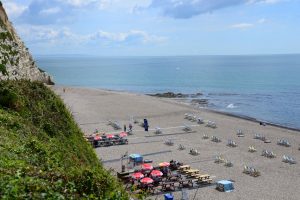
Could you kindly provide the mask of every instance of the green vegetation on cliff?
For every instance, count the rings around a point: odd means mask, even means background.
[[[74,121],[70,113],[66,108],[61,99],[48,88],[41,83],[25,81],[1,81],[0,86],[0,199],[114,199],[128,199],[127,194],[119,183],[102,166],[99,162],[91,146],[82,137],[83,134]]]

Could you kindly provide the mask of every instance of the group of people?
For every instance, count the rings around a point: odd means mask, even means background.
[[[148,131],[149,127],[148,120],[146,119],[144,119],[144,124],[143,122],[144,126],[143,124],[145,131],[149,132]],[[129,127],[128,125],[129,131],[133,131],[132,130],[133,127],[131,123],[129,123]],[[124,125],[124,128],[123,129],[125,133],[127,131],[127,127],[125,123]]]

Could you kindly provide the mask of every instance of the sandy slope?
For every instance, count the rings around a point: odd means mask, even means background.
[[[112,168],[119,172],[121,167],[119,158],[123,152],[146,154],[145,158],[152,159],[155,164],[173,159],[181,161],[203,172],[216,176],[215,180],[226,179],[235,179],[235,191],[231,193],[223,193],[216,191],[213,186],[189,191],[189,196],[192,200],[197,190],[196,199],[283,199],[296,200],[300,199],[300,164],[291,165],[281,162],[283,154],[292,156],[300,163],[300,152],[298,148],[300,141],[300,132],[269,126],[263,127],[257,123],[237,118],[202,110],[197,110],[191,107],[174,101],[130,93],[78,88],[67,88],[64,93],[62,87],[55,86],[54,90],[60,95],[71,109],[76,120],[86,134],[90,134],[96,128],[104,132],[114,132],[113,128],[106,124],[108,120],[115,120],[128,126],[130,116],[140,119],[147,118],[152,129],[158,126],[162,128],[183,126],[183,123],[197,125],[184,119],[184,113],[191,112],[206,120],[211,120],[217,123],[218,129],[207,128],[204,124],[192,129],[196,132],[186,134],[179,128],[163,129],[164,134],[172,134],[165,136],[155,136],[152,130],[146,133],[138,125],[134,126],[134,135],[129,137],[129,145],[100,148],[95,150],[107,168]],[[253,166],[261,172],[262,176],[254,178],[242,173],[244,164]],[[227,169],[223,164],[214,164],[214,157],[220,153],[226,158],[233,162],[234,166]],[[261,133],[271,140],[271,145],[253,139],[254,133]],[[271,160],[260,155],[263,149],[272,150],[278,157]],[[221,143],[214,143],[209,140],[202,140],[203,134],[214,135],[222,139]],[[283,147],[276,144],[278,139],[285,137],[292,143],[292,147]],[[196,148],[201,152],[199,156],[193,156],[188,154],[189,148]],[[232,148],[226,146],[228,138],[237,142],[238,147]],[[247,134],[244,138],[238,138],[235,133],[239,128]],[[173,139],[175,145],[170,147],[164,144],[165,139]],[[253,153],[248,152],[248,145],[254,145],[259,152]],[[182,144],[188,148],[182,152],[178,150],[178,144]],[[181,198],[181,193],[177,191],[176,196]]]

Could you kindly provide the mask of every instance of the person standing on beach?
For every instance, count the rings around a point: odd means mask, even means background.
[[[144,119],[144,127],[145,131],[149,132],[148,131],[149,125],[148,124],[148,120],[146,119]]]
[[[132,131],[132,127],[133,128],[131,123],[129,123],[129,131]]]
[[[124,132],[126,132],[126,128],[127,130],[125,123],[124,125]]]

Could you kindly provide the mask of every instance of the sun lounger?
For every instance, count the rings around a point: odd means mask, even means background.
[[[156,127],[155,130],[155,134],[162,134],[162,129],[161,131],[160,127]]]
[[[204,124],[204,120],[202,118],[198,118],[197,121],[198,124]]]
[[[244,137],[245,136],[243,132],[241,131],[243,130],[238,130],[237,132],[237,136],[240,137]]]
[[[283,158],[283,160],[282,161],[286,163],[292,164],[296,164],[296,160],[293,158],[289,156],[284,155]]]
[[[185,146],[184,147],[181,143],[178,148],[180,150],[185,150],[186,149]]]
[[[231,161],[227,160],[225,160],[224,166],[228,167],[232,167],[233,165],[233,163]]]
[[[221,139],[215,136],[212,136],[211,142],[212,141],[217,143],[221,142]]]
[[[275,158],[276,156],[276,154],[271,151],[265,150],[262,151],[262,156],[269,158]]]
[[[205,134],[204,134],[202,138],[203,139],[209,139],[209,136]]]
[[[219,163],[217,164],[221,163],[224,163],[225,162],[225,158],[224,160],[223,156],[216,156],[215,159],[215,163]]]
[[[245,165],[244,168],[243,173],[247,174],[254,177],[257,177],[261,175],[259,171],[256,169],[252,167],[249,167]]]
[[[170,140],[165,141],[165,144],[169,146],[173,146],[174,144],[174,142],[173,141],[169,139]]]
[[[195,156],[198,155],[199,155],[199,154],[198,150],[194,149],[191,149],[190,152],[190,154]]]
[[[236,142],[232,141],[233,140],[228,140],[227,146],[232,147],[237,147],[237,146]]]
[[[188,132],[192,131],[192,128],[189,126],[185,124],[184,123],[183,130],[183,131]]]
[[[281,146],[290,147],[291,146],[290,142],[286,139],[283,138],[283,139],[278,140],[277,144]]]
[[[257,151],[254,147],[255,146],[249,146],[248,149],[249,152],[253,153]]]

